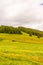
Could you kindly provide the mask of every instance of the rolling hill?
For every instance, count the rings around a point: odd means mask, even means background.
[[[32,34],[32,37],[28,32],[27,34],[27,28],[25,28],[25,29],[26,31],[23,30],[24,28],[19,27],[18,29],[17,27],[17,31],[19,29],[19,30],[21,33],[20,34],[16,32],[16,34],[12,33],[11,34],[12,27],[9,28],[10,32],[11,33],[5,32],[6,28],[6,26],[3,28],[2,29],[3,25],[1,28],[2,28],[1,31],[3,29],[3,32],[0,32],[0,65],[43,65],[43,37],[38,38],[37,36]],[[38,34],[40,32],[41,35],[43,32],[42,31],[38,31],[38,29],[37,32]],[[36,30],[34,30],[32,28],[32,32],[31,33],[34,31],[35,31],[36,31]],[[29,28],[28,31],[30,30]],[[8,28],[7,27],[7,29],[8,29]],[[14,32],[14,29],[13,30]]]

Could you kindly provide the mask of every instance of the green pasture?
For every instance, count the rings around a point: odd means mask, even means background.
[[[1,33],[0,34],[0,65],[43,65],[43,38],[37,38],[37,36],[32,36],[32,37],[25,33],[21,34],[22,35],[18,34],[7,34],[3,33],[5,34]]]

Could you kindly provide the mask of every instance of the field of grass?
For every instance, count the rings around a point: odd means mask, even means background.
[[[5,34],[0,33],[0,65],[43,65],[43,38],[38,38],[35,36],[30,37],[28,34],[23,33],[22,35],[14,34],[7,34],[3,33]]]

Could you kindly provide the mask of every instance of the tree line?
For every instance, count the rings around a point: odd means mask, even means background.
[[[15,28],[11,26],[2,26],[4,25],[0,26],[0,33],[4,33],[15,34],[22,34],[20,30],[17,28]]]
[[[28,36],[30,36],[34,35],[38,37],[38,38],[43,37],[43,31],[33,29],[24,27],[18,27],[6,26],[2,25],[1,27],[0,25],[0,33],[4,33],[13,34],[22,34],[22,32],[24,32],[28,34],[30,35]]]
[[[38,37],[38,38],[43,37],[43,31],[38,30],[29,28],[23,27],[18,27],[20,30],[28,34],[30,35],[28,36],[30,36],[34,35]]]

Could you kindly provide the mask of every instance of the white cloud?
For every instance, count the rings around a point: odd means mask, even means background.
[[[43,0],[0,0],[0,25],[4,25],[2,24],[6,25],[19,26],[19,25],[29,27],[38,29],[43,30],[43,5],[41,5],[39,4],[43,3]]]

